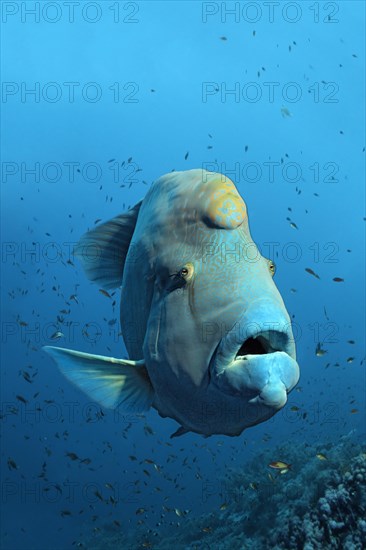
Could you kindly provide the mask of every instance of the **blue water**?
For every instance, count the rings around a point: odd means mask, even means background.
[[[92,545],[91,540],[128,533],[137,547],[162,548],[164,535],[187,531],[186,520],[217,512],[223,501],[221,480],[231,467],[242,468],[255,459],[258,470],[253,482],[269,472],[267,462],[278,459],[278,445],[286,446],[288,456],[303,444],[314,445],[314,453],[347,437],[359,441],[365,435],[365,159],[364,56],[365,13],[364,2],[279,2],[272,9],[264,2],[104,2],[2,2],[2,280],[1,400],[2,549],[62,549]],[[169,440],[178,424],[151,411],[143,418],[103,410],[63,378],[41,347],[54,345],[115,357],[126,356],[119,325],[119,290],[110,299],[89,282],[71,250],[81,235],[98,220],[107,221],[142,199],[153,181],[169,171],[205,168],[229,175],[247,204],[251,233],[263,254],[277,262],[275,280],[293,320],[301,378],[286,407],[272,419],[244,432],[240,437],[187,435]],[[181,541],[176,548],[194,548]],[[327,353],[317,356],[317,345]]]

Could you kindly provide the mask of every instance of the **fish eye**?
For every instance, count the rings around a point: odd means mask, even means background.
[[[271,260],[268,260],[268,264],[270,272],[272,276],[273,277],[276,271],[276,267],[275,263]]]
[[[187,264],[181,268],[180,272],[180,276],[184,278],[186,280],[190,280],[192,276],[194,271],[193,264],[189,263]]]

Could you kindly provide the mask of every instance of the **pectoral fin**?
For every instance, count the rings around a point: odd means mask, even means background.
[[[178,437],[183,435],[187,433],[189,433],[190,430],[187,429],[182,426],[175,431],[175,432],[170,435],[170,438]]]
[[[122,406],[126,411],[135,412],[143,412],[149,410],[154,397],[154,392],[145,366],[144,361],[135,361],[99,356],[51,346],[42,347],[55,361],[62,373],[72,382],[78,386],[90,397],[104,407],[112,409]]]

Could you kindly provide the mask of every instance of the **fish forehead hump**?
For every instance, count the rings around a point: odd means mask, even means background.
[[[245,203],[231,180],[222,174],[199,169],[180,172],[173,172],[162,177],[155,181],[144,201],[140,217],[146,219],[146,214],[153,226],[157,226],[158,231],[162,229],[161,224],[169,224],[169,231],[175,228],[187,227],[200,221],[205,223],[208,227],[226,229],[234,229],[238,227],[245,221],[247,216]]]

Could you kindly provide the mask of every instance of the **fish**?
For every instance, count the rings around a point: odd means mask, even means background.
[[[103,289],[99,289],[99,292],[103,295],[108,298],[111,298],[111,296],[107,291]]]
[[[320,343],[318,343],[316,347],[315,354],[320,357],[326,354],[327,352],[327,350],[323,349],[322,348]]]
[[[274,469],[281,470],[287,470],[291,468],[291,464],[281,461],[274,461],[267,465],[270,467]]]
[[[70,452],[66,452],[66,454],[64,454],[72,460],[75,461],[75,460],[79,460],[79,458],[76,453]]]
[[[20,395],[16,395],[16,399],[25,404],[29,403],[28,402],[28,400],[24,398],[24,397]]]
[[[283,106],[282,106],[281,110],[281,114],[283,118],[288,117],[292,117],[292,113],[289,110],[289,109]]]
[[[64,335],[61,331],[56,331],[50,338],[54,340],[55,339],[59,339],[65,336]]]
[[[17,464],[16,463],[12,458],[8,458],[7,464],[10,471],[11,470],[17,470],[18,468]]]
[[[339,277],[334,277],[333,280],[335,282],[344,282],[344,279]]]
[[[324,454],[320,453],[318,453],[316,454],[316,458],[318,458],[320,460],[327,460],[327,458]]]
[[[238,436],[246,429],[269,419],[285,406],[288,395],[298,382],[300,374],[290,317],[274,279],[274,263],[260,254],[250,234],[247,205],[233,182],[225,175],[200,169],[170,172],[154,181],[145,196],[127,211],[89,230],[75,246],[74,257],[81,263],[88,278],[107,293],[121,287],[120,326],[129,359],[108,357],[52,346],[44,347],[64,375],[104,408],[144,414],[152,408],[161,416],[175,420],[179,426],[171,438],[191,432],[207,437],[215,434]],[[143,426],[147,436],[154,431]],[[91,249],[94,257],[87,257]]]
[[[320,278],[311,268],[305,268],[305,271],[310,274],[317,278],[317,279],[321,279]]]

